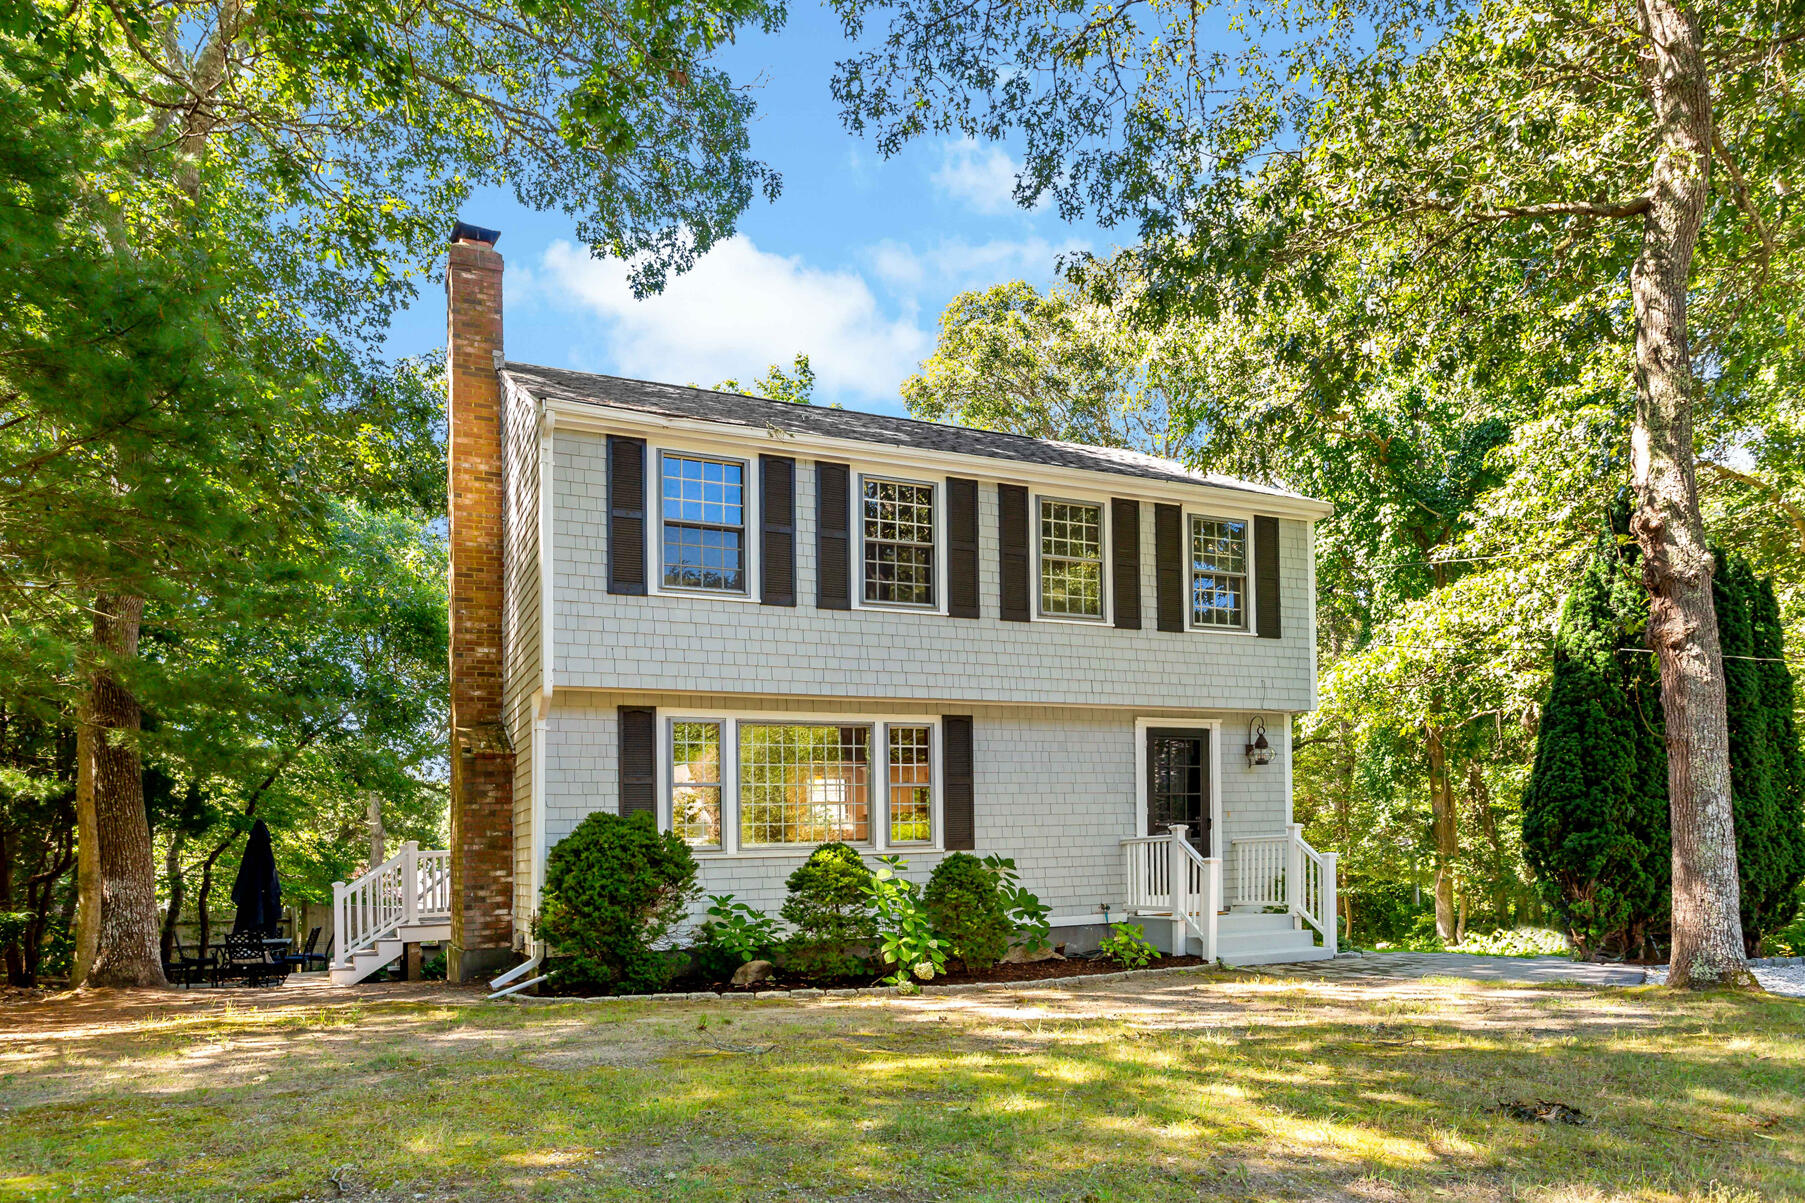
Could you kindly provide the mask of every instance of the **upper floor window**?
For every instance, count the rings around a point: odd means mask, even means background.
[[[662,579],[664,587],[742,593],[746,590],[744,463],[665,452],[662,457]]]
[[[863,482],[864,601],[874,603],[932,607],[934,603],[935,523],[933,486],[867,477]]]
[[[1040,608],[1043,616],[1099,618],[1104,616],[1103,589],[1103,511],[1101,505],[1042,499],[1040,503]]]
[[[1191,622],[1197,627],[1245,630],[1247,607],[1247,523],[1243,520],[1226,520],[1193,516],[1190,521],[1191,563]]]

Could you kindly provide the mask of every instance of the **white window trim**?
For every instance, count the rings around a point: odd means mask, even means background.
[[[1188,633],[1220,635],[1235,638],[1257,637],[1256,588],[1254,566],[1254,512],[1218,508],[1208,509],[1187,507],[1182,510],[1182,538],[1185,628]],[[1193,591],[1194,561],[1192,553],[1192,523],[1194,518],[1209,521],[1237,521],[1245,523],[1246,531],[1244,613],[1244,624],[1238,628],[1199,624],[1194,621]]]
[[[1066,494],[1031,493],[1032,516],[1030,536],[1033,544],[1032,567],[1032,621],[1090,626],[1108,626],[1112,623],[1113,517],[1108,499]],[[1044,502],[1072,504],[1097,507],[1100,511],[1101,567],[1100,594],[1103,612],[1098,616],[1050,614],[1044,612],[1042,596],[1043,577],[1042,568],[1043,541],[1041,536]]]
[[[870,840],[848,844],[866,855],[882,855],[892,851],[923,854],[944,852],[944,747],[939,716],[877,713],[722,711],[655,709],[658,736],[657,813],[660,830],[672,830],[672,725],[683,722],[715,723],[720,725],[722,768],[722,845],[718,848],[691,848],[697,860],[807,857],[817,844],[740,846],[739,837],[739,724],[866,726],[872,727]],[[888,725],[928,726],[931,745],[931,841],[894,844],[889,841],[890,818]]]
[[[855,557],[851,574],[852,608],[858,609],[946,616],[948,611],[946,518],[946,477],[942,475],[915,475],[885,470],[881,467],[854,465],[849,499],[852,539],[848,541]],[[933,585],[935,602],[930,606],[865,600],[865,536],[863,504],[865,483],[868,479],[917,486],[929,486],[933,491]]]
[[[1222,718],[1137,717],[1135,721],[1135,838],[1144,838],[1150,834],[1147,829],[1147,735],[1151,728],[1189,728],[1206,730],[1208,739],[1210,764],[1210,804],[1213,845],[1211,855],[1224,857],[1224,848],[1229,842],[1223,825],[1226,814],[1223,808],[1221,783],[1222,765]]]
[[[651,549],[647,587],[650,594],[658,596],[712,599],[736,602],[759,602],[758,561],[762,514],[760,510],[761,493],[757,458],[697,445],[647,444],[652,467],[647,474],[647,511]],[[664,585],[664,554],[663,459],[667,454],[679,457],[740,463],[743,472],[744,532],[743,559],[746,588],[737,592]]]

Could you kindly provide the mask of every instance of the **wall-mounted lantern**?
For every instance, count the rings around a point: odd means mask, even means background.
[[[1263,716],[1256,715],[1250,720],[1250,724],[1246,755],[1250,767],[1264,766],[1271,763],[1274,755],[1274,750],[1268,741]]]

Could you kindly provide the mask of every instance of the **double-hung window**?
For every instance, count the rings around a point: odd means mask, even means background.
[[[1040,581],[1040,612],[1046,617],[1103,619],[1104,522],[1102,505],[1042,498],[1039,507]]]
[[[868,477],[863,480],[862,521],[864,572],[863,600],[876,604],[927,607],[935,606],[935,485]]]
[[[1193,516],[1190,520],[1190,576],[1191,622],[1194,627],[1209,629],[1247,629],[1247,604],[1248,524],[1245,520],[1230,520]]]
[[[935,838],[936,722],[921,719],[808,721],[700,716],[668,719],[666,772],[670,830],[700,851],[755,852],[812,847],[831,840],[872,848],[931,845]]]
[[[662,583],[665,588],[742,594],[747,590],[745,466],[741,461],[667,452],[661,454],[662,506]]]

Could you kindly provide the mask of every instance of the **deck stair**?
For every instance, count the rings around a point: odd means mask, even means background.
[[[410,840],[396,856],[371,869],[350,884],[334,882],[334,955],[328,971],[333,986],[358,983],[397,960],[408,944],[447,941],[451,934],[449,851],[439,850],[422,851]]]
[[[1123,841],[1128,887],[1128,914],[1144,921],[1166,920],[1173,926],[1166,947],[1238,966],[1330,959],[1337,955],[1336,894],[1336,853],[1319,853],[1303,840],[1301,825],[1292,824],[1282,834],[1233,840],[1227,867],[1221,857],[1205,857],[1188,841],[1184,825],[1173,825],[1166,833]]]

